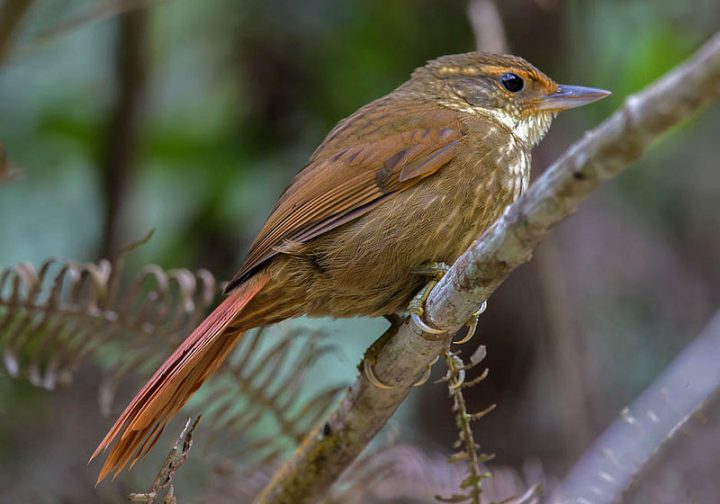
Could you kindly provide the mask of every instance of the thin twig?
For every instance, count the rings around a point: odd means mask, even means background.
[[[452,334],[461,328],[477,308],[505,279],[514,268],[529,260],[534,249],[556,224],[573,213],[579,204],[597,187],[618,174],[630,163],[640,157],[647,146],[665,132],[720,95],[720,33],[707,43],[690,59],[641,92],[628,98],[622,108],[572,147],[542,176],[455,264],[435,288],[428,299],[426,317],[433,326],[449,329],[447,337],[434,338],[420,333],[408,322],[392,328],[374,346],[374,370],[378,379],[393,387],[381,390],[361,375],[349,389],[328,420],[310,432],[305,442],[281,468],[258,498],[258,502],[299,503],[317,500],[359,454],[394,412],[428,364],[444,351]]]
[[[662,448],[666,447],[700,417],[699,413],[720,399],[720,313],[719,311],[699,336],[693,340],[654,383],[629,407],[623,409],[619,416],[575,465],[550,502],[591,502],[595,504],[608,504],[621,501],[631,488],[638,485],[641,474],[646,472],[654,461],[658,461],[665,452]]]
[[[193,433],[199,423],[201,416],[197,416],[193,422],[191,417],[186,422],[184,427],[166,458],[153,483],[149,492],[143,493],[131,493],[128,497],[131,502],[137,502],[147,504],[151,504],[155,503],[161,492],[166,489],[168,489],[163,499],[163,504],[177,504],[173,483],[175,475],[180,468],[186,461],[193,444]]]

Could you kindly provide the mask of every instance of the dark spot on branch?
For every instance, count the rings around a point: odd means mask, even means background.
[[[332,433],[332,429],[329,423],[327,422],[326,422],[323,427],[323,428],[322,432],[325,437],[330,436]]]

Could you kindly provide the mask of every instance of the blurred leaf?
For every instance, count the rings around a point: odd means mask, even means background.
[[[236,458],[242,459],[244,465],[262,466],[276,462],[282,456],[299,445],[305,436],[327,413],[344,385],[330,386],[309,396],[303,393],[304,376],[309,368],[327,354],[335,354],[335,347],[325,342],[325,333],[300,330],[289,330],[279,335],[265,335],[262,329],[246,334],[228,364],[222,368],[221,376],[207,386],[193,408],[203,414],[214,432],[214,437],[233,438],[233,444],[241,447]],[[274,340],[269,346],[261,343],[269,336]]]

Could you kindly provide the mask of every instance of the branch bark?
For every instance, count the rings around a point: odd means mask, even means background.
[[[359,454],[390,417],[426,368],[450,343],[451,337],[506,278],[513,269],[530,259],[534,249],[556,224],[571,215],[582,201],[599,185],[617,175],[630,163],[640,157],[651,142],[704,105],[720,97],[720,32],[691,58],[638,94],[629,97],[618,111],[568,149],[495,224],[488,229],[454,265],[432,292],[426,304],[426,320],[435,327],[447,329],[449,333],[440,337],[420,333],[416,327],[407,321],[391,328],[367,351],[374,356],[374,370],[379,380],[393,387],[388,390],[377,388],[362,374],[348,390],[327,421],[313,430],[291,458],[275,474],[269,484],[257,498],[257,502],[282,503],[300,503],[318,500],[335,480]]]

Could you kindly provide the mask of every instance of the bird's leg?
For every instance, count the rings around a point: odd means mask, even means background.
[[[369,382],[379,389],[388,390],[395,388],[394,386],[385,383],[377,377],[373,369],[376,359],[376,354],[387,339],[396,333],[398,329],[405,319],[401,316],[397,314],[393,314],[383,316],[390,322],[391,326],[366,352],[362,364],[362,370]],[[424,373],[412,386],[420,386],[427,382],[430,376],[432,367],[440,357],[436,357],[432,362],[428,364]]]
[[[432,290],[447,272],[450,267],[444,263],[434,262],[426,264],[414,272],[434,277],[413,299],[409,306],[409,312],[414,323],[424,332],[431,334],[442,334],[448,331],[431,327],[421,319],[424,314],[424,305]],[[468,342],[474,334],[477,327],[479,317],[484,313],[487,308],[487,300],[485,300],[477,311],[471,317],[466,323],[467,329],[465,337],[452,343],[459,344],[463,344]]]
[[[449,271],[450,267],[449,265],[443,262],[429,262],[423,264],[412,272],[423,276],[434,277],[438,281]]]
[[[392,327],[366,351],[362,364],[362,370],[369,382],[376,387],[383,390],[391,390],[396,386],[386,384],[376,376],[373,367],[375,360],[375,356],[381,345],[386,339],[394,334],[402,323],[404,319],[395,315],[391,317],[386,316],[385,318],[391,321]],[[423,374],[412,386],[418,387],[426,383],[429,379],[433,365],[439,360],[439,356],[427,365]]]
[[[384,315],[383,318],[384,318],[390,323],[392,327],[398,327],[405,321],[404,317],[397,313],[393,313],[393,314]]]
[[[425,311],[424,306],[431,291],[447,272],[450,268],[447,264],[439,262],[431,262],[423,265],[413,272],[426,276],[430,275],[431,279],[411,301],[408,308],[412,320],[423,332],[431,334],[442,334],[448,332],[430,326],[421,319]],[[376,353],[385,339],[396,332],[403,319],[395,313],[385,317],[391,324],[391,328],[367,350],[362,365],[363,371],[370,383],[380,389],[389,390],[395,387],[382,382],[375,374],[373,368]],[[460,344],[467,342],[474,334],[478,318],[486,309],[488,303],[484,302],[478,311],[474,313],[471,319],[467,322],[468,332],[465,338],[455,343]],[[439,357],[428,364],[424,373],[413,385],[417,387],[427,382],[430,376],[432,367],[437,361]]]
[[[468,342],[473,336],[477,327],[479,317],[484,313],[487,308],[487,300],[482,303],[482,304],[478,310],[474,312],[470,319],[466,322],[467,330],[465,337],[460,340],[451,342],[455,344],[463,344]],[[413,384],[414,387],[418,387],[425,384],[430,378],[432,368],[439,359],[439,355],[431,362],[427,366],[425,371],[420,379]]]
[[[447,330],[432,327],[422,320],[425,310],[424,306],[431,291],[448,271],[449,267],[447,264],[439,262],[433,262],[422,265],[419,269],[415,270],[415,273],[431,277],[431,279],[415,297],[411,301],[408,308],[411,318],[414,324],[425,333],[432,334],[445,334]]]

